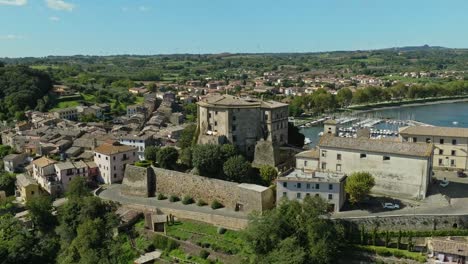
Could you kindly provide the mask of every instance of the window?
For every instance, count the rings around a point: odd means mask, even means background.
[[[117,176],[115,172],[113,177],[116,178]]]
[[[315,189],[318,189],[316,190],[320,189],[320,184],[315,184]]]
[[[106,160],[108,160],[108,157],[106,155]]]
[[[439,155],[443,155],[443,149],[439,149]]]
[[[326,157],[327,151],[322,151],[322,152],[321,156],[324,157]]]
[[[456,150],[452,150],[451,153],[452,156],[455,156],[456,154]]]
[[[328,194],[328,199],[331,200],[333,199],[333,195],[332,194]]]
[[[411,138],[414,140],[412,140],[415,144],[417,142],[417,138],[415,137]]]
[[[214,125],[217,126],[217,122],[216,120]]]
[[[430,138],[426,138],[426,143],[431,143],[431,139]]]
[[[31,195],[34,195],[34,191],[31,191]]]
[[[341,160],[342,159],[342,155],[341,154],[337,154],[337,160]]]
[[[287,195],[287,193],[285,192],[283,192],[283,197],[286,197]]]
[[[383,156],[383,160],[386,161],[390,160],[390,156]]]
[[[306,197],[310,197],[310,193],[308,193],[307,192]]]
[[[218,113],[218,111],[215,111],[215,115],[219,114]]]
[[[439,159],[438,162],[439,166],[442,166],[443,164],[443,159]]]
[[[444,139],[441,139],[439,140],[440,144],[444,144]]]
[[[236,121],[236,116],[233,116],[232,120],[233,118],[233,121]]]
[[[232,127],[232,131],[236,131],[236,126],[234,124]]]
[[[306,186],[307,189],[310,189],[311,185],[310,187],[310,183],[307,183]]]
[[[236,143],[237,138],[238,137],[234,136],[232,138],[234,143],[235,141]]]
[[[209,113],[208,116],[210,119],[212,117],[211,113]]]
[[[286,188],[287,186],[287,182],[283,182],[283,187]]]
[[[301,183],[297,183],[297,188],[301,188]]]
[[[114,160],[117,158],[114,156],[113,159]]]
[[[341,172],[341,164],[337,164],[336,166],[336,170],[337,172]]]
[[[360,154],[360,158],[366,158],[367,156],[367,154]]]
[[[301,193],[297,193],[296,197],[299,199],[301,199]]]
[[[307,161],[304,161],[304,167],[308,166],[307,165]]]
[[[326,170],[327,166],[326,168],[326,163],[324,162],[322,162],[321,167],[322,170]]]
[[[101,158],[101,155],[99,153],[98,157]]]
[[[452,159],[450,162],[450,164],[452,167],[456,166],[455,160]]]
[[[329,184],[329,190],[333,190],[333,184]]]
[[[457,144],[457,140],[455,139],[452,140],[452,145],[456,145]]]

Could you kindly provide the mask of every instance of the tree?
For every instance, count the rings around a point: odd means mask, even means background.
[[[157,154],[157,161],[160,167],[166,169],[171,169],[175,167],[179,155],[177,150],[175,148],[171,147],[165,147],[161,149],[160,149]]]
[[[87,187],[85,178],[83,177],[77,176],[79,177],[73,177],[69,184],[68,189],[66,193],[66,195],[69,199],[73,199],[80,198],[92,195],[88,187]]]
[[[345,190],[350,196],[350,201],[353,203],[357,203],[363,200],[369,194],[371,189],[375,186],[375,182],[374,178],[370,173],[364,172],[354,172],[347,178],[345,186]]]
[[[222,159],[225,161],[232,157],[237,155],[238,153],[238,152],[235,146],[231,144],[223,144],[222,146],[221,144],[220,150],[222,155]]]
[[[14,151],[10,146],[6,145],[0,145],[0,158],[2,158],[2,159],[6,156],[10,154],[14,153]]]
[[[301,133],[300,133],[299,129],[292,124],[290,123],[288,123],[288,144],[301,148],[305,145],[304,144],[305,136]]]
[[[15,194],[15,189],[16,175],[8,172],[4,172],[0,174],[0,190],[6,191],[5,192],[8,197]]]
[[[217,176],[220,171],[221,173],[222,165],[220,146],[216,145],[207,144],[205,145],[195,145],[192,149],[192,161],[193,165],[197,168],[202,176],[208,176],[210,177]]]
[[[238,155],[236,156],[230,157],[223,165],[223,171],[227,178],[227,180],[237,182],[247,182],[248,180],[248,175],[251,168],[251,166],[249,162],[245,160],[244,156]]]
[[[56,223],[56,219],[52,212],[52,199],[47,196],[40,196],[31,200],[26,203],[26,207],[29,211],[29,215],[28,215],[35,227],[42,231],[49,231],[54,227]]]
[[[184,165],[189,168],[192,167],[192,152],[190,148],[184,148],[186,149],[182,149],[179,156],[180,162],[183,166]]]
[[[264,165],[260,167],[260,175],[264,182],[269,185],[270,184],[271,184],[273,180],[277,177],[278,173],[275,167],[268,165]]]
[[[150,146],[145,148],[144,155],[145,159],[150,161],[154,163],[156,163],[157,159],[157,155],[159,150],[159,148],[155,146]]]
[[[338,103],[341,107],[345,107],[349,105],[351,103],[353,95],[351,90],[348,88],[342,88],[337,92],[336,99]]]
[[[191,147],[194,141],[194,138],[196,134],[197,126],[193,124],[191,124],[184,128],[176,145],[182,149],[184,149],[190,147]]]

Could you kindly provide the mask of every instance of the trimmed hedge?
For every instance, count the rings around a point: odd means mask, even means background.
[[[179,197],[175,195],[171,195],[169,198],[169,201],[172,202],[177,202],[181,199]]]
[[[219,201],[215,200],[211,203],[211,208],[215,210],[215,209],[219,209],[224,207]]]
[[[184,198],[183,196],[182,202],[185,206],[186,205],[194,203],[194,199],[193,198],[189,196],[185,196]]]

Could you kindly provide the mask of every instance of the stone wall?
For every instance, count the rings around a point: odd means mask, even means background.
[[[408,215],[404,216],[395,216],[375,217],[351,218],[339,219],[341,220],[355,224],[359,226],[363,225],[367,229],[376,227],[380,230],[398,231],[399,230],[406,231],[408,230],[417,231],[448,230],[456,228],[468,228],[468,215],[456,215],[452,216],[448,215]]]
[[[127,165],[125,170],[124,177],[122,184],[121,194],[126,195],[142,197],[150,197],[154,196],[154,185],[155,179],[153,170],[151,168],[147,168],[130,165]]]

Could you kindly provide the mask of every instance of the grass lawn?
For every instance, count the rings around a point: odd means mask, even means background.
[[[60,109],[72,107],[76,107],[76,106],[80,105],[79,101],[63,101],[65,102],[60,102],[52,109],[51,110],[51,111]]]
[[[193,221],[184,221],[182,222],[177,222],[173,225],[169,225],[167,228],[167,235],[180,240],[187,240],[202,247],[209,248],[215,251],[232,255],[240,252],[244,246],[244,242],[240,236],[240,233],[236,231],[228,230],[223,234],[219,234],[217,231],[217,227],[207,224]]]

